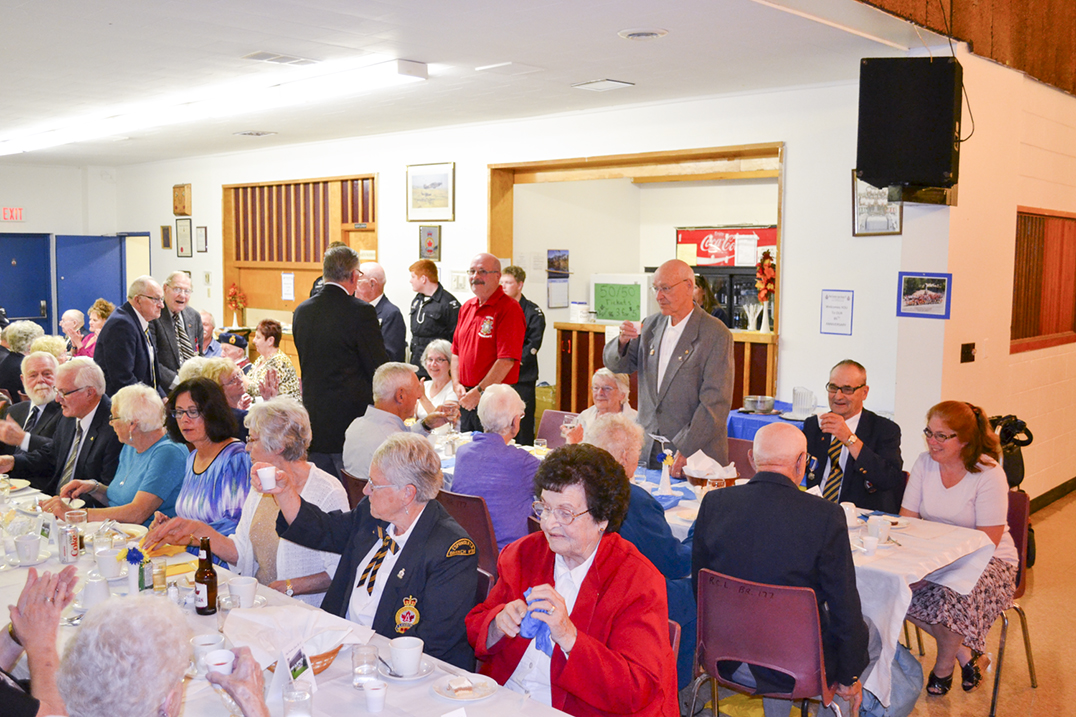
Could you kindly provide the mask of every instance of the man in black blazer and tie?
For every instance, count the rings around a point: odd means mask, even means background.
[[[128,300],[112,314],[101,329],[94,355],[94,359],[103,370],[106,384],[105,393],[110,396],[125,386],[140,383],[155,388],[163,397],[167,392],[167,386],[161,381],[155,332],[149,324],[160,316],[164,304],[163,289],[151,276],[140,276],[131,285],[128,292]]]
[[[901,437],[900,426],[862,407],[869,391],[865,367],[848,358],[833,367],[826,388],[831,412],[818,416],[811,416],[804,423],[808,451],[813,459],[808,468],[806,484],[808,488],[820,486],[824,497],[834,502],[851,502],[861,508],[896,514],[899,510],[904,490],[904,479],[900,449]]]
[[[160,371],[159,382],[168,391],[178,383],[178,369],[188,359],[201,354],[203,327],[200,313],[189,305],[192,289],[191,278],[184,271],[174,271],[165,281],[163,287],[164,306],[158,318],[151,322],[155,336],[155,342],[159,352],[158,361]]]
[[[60,488],[72,479],[95,480],[105,485],[110,483],[116,471],[122,446],[112,428],[110,411],[111,403],[105,392],[105,379],[101,368],[87,357],[77,357],[58,367],[56,375],[57,400],[63,408],[63,417],[59,420],[51,443],[29,452],[13,456],[0,456],[0,472],[10,473],[12,477],[29,479],[33,487],[51,495],[58,494]]]
[[[6,419],[0,422],[0,455],[8,455],[35,450],[51,442],[57,423],[63,411],[56,401],[55,380],[58,362],[52,354],[43,351],[31,353],[22,360],[21,378],[24,392],[30,398],[11,407]]]
[[[309,449],[309,460],[326,472],[340,476],[345,431],[354,419],[362,415],[372,402],[372,377],[377,368],[388,360],[376,312],[370,304],[353,296],[360,276],[358,254],[348,246],[335,246],[326,251],[323,261],[323,288],[296,308],[293,319],[293,335],[299,358],[303,387],[303,402],[310,416],[312,439]]]

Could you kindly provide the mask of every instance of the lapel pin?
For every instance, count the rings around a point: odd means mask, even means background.
[[[399,572],[397,574],[397,578],[402,580],[405,574],[405,568],[401,568]]]

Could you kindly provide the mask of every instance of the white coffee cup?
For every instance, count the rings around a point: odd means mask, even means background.
[[[257,472],[263,491],[275,489],[276,485],[276,468],[272,466],[258,468]]]
[[[204,661],[207,672],[214,672],[226,675],[232,674],[235,659],[235,655],[231,650],[221,649],[217,649],[212,651],[205,655]]]
[[[202,673],[206,672],[206,668],[205,659],[208,654],[222,649],[224,645],[224,639],[222,635],[218,634],[204,634],[194,636],[190,640],[193,650],[195,666],[198,672]]]
[[[374,680],[365,683],[363,691],[365,695],[367,711],[372,713],[381,712],[384,708],[387,692],[387,683],[380,680]]]
[[[110,594],[107,580],[102,577],[92,577],[87,579],[82,592],[82,606],[87,609],[103,602],[109,598]]]
[[[841,502],[840,505],[844,511],[846,518],[847,525],[850,527],[856,526],[858,521],[858,514],[857,509],[854,503],[845,501],[847,502]]]
[[[875,553],[879,543],[878,537],[867,535],[862,538],[863,545],[865,554],[869,556]]]
[[[110,548],[98,551],[95,554],[99,574],[107,579],[119,577],[123,565],[118,560],[120,549]]]
[[[40,536],[32,533],[27,535],[20,535],[15,538],[16,551],[20,562],[35,562],[39,556]]]
[[[254,577],[237,577],[230,580],[228,583],[230,594],[239,596],[241,608],[253,608],[258,584]]]
[[[888,519],[882,516],[872,516],[868,519],[867,526],[867,535],[878,538],[879,542],[884,544],[888,539],[891,525]]]
[[[407,677],[415,675],[419,672],[424,644],[421,638],[405,636],[396,638],[390,641],[390,647],[391,659],[394,671],[402,676]]]

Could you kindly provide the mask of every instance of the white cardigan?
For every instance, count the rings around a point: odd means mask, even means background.
[[[278,545],[276,569],[278,580],[292,579],[325,572],[332,578],[341,556],[339,554],[312,550],[280,538]],[[347,494],[340,481],[308,462],[310,469],[309,477],[301,493],[303,499],[327,512],[338,509],[345,512],[349,510]],[[243,576],[255,576],[259,567],[255,559],[249,532],[252,521],[263,494],[251,489],[243,506],[240,520],[235,534],[229,537],[234,541],[238,554],[238,562],[229,568]],[[294,597],[315,607],[320,607],[325,593],[294,595]]]

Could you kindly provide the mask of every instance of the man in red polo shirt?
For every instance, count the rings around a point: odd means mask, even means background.
[[[518,381],[519,367],[526,327],[523,312],[519,304],[505,294],[500,285],[500,261],[490,253],[480,253],[472,259],[468,273],[470,287],[475,296],[462,305],[453,339],[453,352],[451,370],[453,384],[461,406],[461,431],[482,431],[476,410],[482,393],[491,385],[499,383],[512,384]]]

